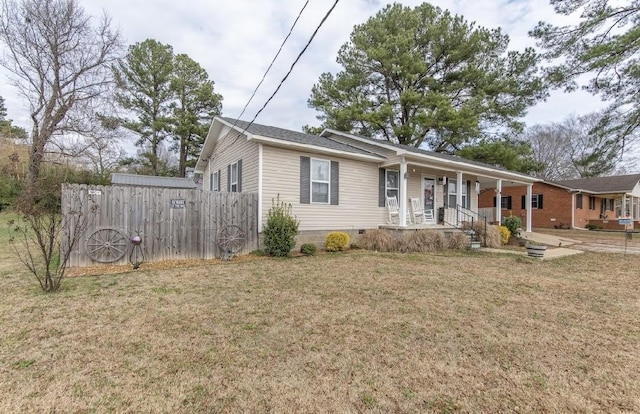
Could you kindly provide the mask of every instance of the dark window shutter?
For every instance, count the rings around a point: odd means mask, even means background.
[[[582,209],[583,207],[582,202],[583,204],[583,198],[582,194],[578,194],[577,196],[576,194],[576,208],[578,209]]]
[[[493,207],[497,207],[497,197],[493,197]]]
[[[385,207],[386,205],[385,183],[386,179],[385,175],[386,171],[384,168],[379,168],[379,207]]]
[[[331,161],[330,182],[331,189],[330,200],[330,205],[339,205],[339,163],[335,161]]]
[[[231,192],[231,164],[228,165],[227,178],[227,191],[230,192]]]
[[[538,209],[543,209],[543,196],[544,195],[540,194],[538,196]]]
[[[219,191],[221,191],[221,170],[218,170],[217,183],[218,192]]]
[[[241,159],[237,161],[237,192],[241,192],[242,190],[242,159]]]
[[[310,158],[301,156],[300,159],[300,204],[310,204]]]
[[[526,202],[526,197],[527,196],[523,195],[521,197],[521,209],[527,209]]]
[[[508,196],[507,199],[507,209],[511,210],[512,208],[512,196]]]
[[[213,175],[214,177],[213,173],[210,173],[210,189],[208,190],[213,191]]]

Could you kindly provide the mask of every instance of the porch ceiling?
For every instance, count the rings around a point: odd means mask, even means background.
[[[436,171],[435,173],[455,179],[457,171],[461,171],[463,174],[475,176],[477,181],[479,181],[481,189],[486,188],[496,188],[496,180],[502,180],[502,187],[521,186],[542,180],[519,173],[505,170],[493,169],[489,167],[476,166],[471,164],[465,164],[461,159],[460,163],[465,165],[455,165],[445,162],[438,162],[428,163],[423,160],[418,160],[405,158],[408,169],[415,168],[421,168]],[[398,168],[400,161],[380,165],[383,168]]]

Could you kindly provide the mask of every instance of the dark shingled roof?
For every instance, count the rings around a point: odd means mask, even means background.
[[[274,138],[294,143],[300,144],[311,145],[324,148],[356,154],[372,156],[376,156],[382,158],[386,158],[381,155],[332,140],[325,137],[298,132],[276,127],[263,125],[252,123],[247,130],[248,133],[265,137]],[[249,122],[227,117],[219,117],[232,125],[235,124],[238,128],[245,129],[249,124]]]
[[[627,175],[603,177],[595,177],[569,180],[555,181],[559,184],[574,189],[579,189],[597,193],[613,193],[628,192],[632,191],[640,179],[640,174],[633,174],[631,175]]]
[[[418,154],[426,155],[454,162],[460,162],[481,167],[518,174],[525,176],[530,176],[527,174],[515,171],[509,170],[501,166],[489,164],[457,156],[425,150],[411,146],[396,143],[389,141],[366,137],[349,133],[362,139],[375,143],[387,145]]]

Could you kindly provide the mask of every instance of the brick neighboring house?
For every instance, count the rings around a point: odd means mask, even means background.
[[[640,174],[567,180],[555,182],[549,181],[533,183],[532,192],[532,227],[547,228],[583,228],[589,224],[608,229],[624,229],[623,225],[618,224],[618,218],[632,218],[634,227],[640,227]],[[519,216],[524,222],[526,215],[525,202],[526,186],[514,186],[512,187],[503,187],[501,193],[501,217],[512,215]],[[478,199],[478,208],[490,217],[496,217],[497,189],[485,189],[480,192]]]

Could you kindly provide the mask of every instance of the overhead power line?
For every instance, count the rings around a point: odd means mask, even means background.
[[[244,134],[251,126],[260,114],[274,97],[292,72],[295,66],[301,58],[308,48],[320,29],[336,7],[340,0],[336,0],[331,7],[326,13],[310,37],[303,49],[299,53],[287,72],[280,82],[275,90],[267,100],[249,123],[235,138],[232,143],[226,146],[221,150],[219,154],[236,143],[240,136]],[[238,122],[240,117],[236,118],[230,131],[225,135],[225,139],[229,135]]]
[[[308,41],[295,60],[292,64],[289,70],[280,82],[275,90],[262,107],[243,131],[242,134],[249,128],[259,115],[266,107],[280,89],[283,84],[289,76],[297,63],[306,51],[320,29],[325,22],[338,4],[339,0],[335,0],[335,1],[331,7],[327,12],[314,31]]]
[[[260,81],[254,90],[251,96],[248,101],[243,108],[240,114],[236,119],[233,126],[235,127],[238,120],[240,119],[255,96],[258,90],[264,81],[267,75],[273,66],[275,62],[292,33],[297,23],[308,4],[310,0],[307,0],[299,12],[288,33],[283,41],[280,46],[277,52],[262,77]]]

